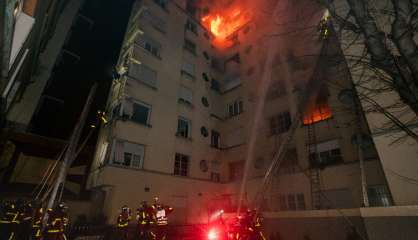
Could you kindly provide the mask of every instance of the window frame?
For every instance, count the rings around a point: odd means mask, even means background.
[[[134,122],[140,124],[147,126],[150,126],[150,120],[152,108],[152,106],[143,102],[136,100],[132,100],[132,114],[129,119]],[[145,123],[140,122],[133,120],[133,117],[135,112],[134,108],[135,104],[146,108],[148,109],[147,119]]]
[[[175,156],[174,167],[173,171],[173,175],[178,176],[187,177],[189,176],[190,162],[190,157],[191,156],[180,153],[178,153],[176,151]],[[186,163],[185,166],[184,168],[184,163]]]
[[[191,125],[191,120],[188,119],[180,116],[179,115],[177,123],[177,127],[176,136],[179,137],[187,139],[191,139],[192,132],[190,131],[192,130]],[[186,136],[183,135],[185,134],[182,134],[180,127],[180,121],[187,123]]]
[[[114,139],[112,145],[111,157],[109,163],[110,165],[130,168],[137,169],[144,169],[146,145],[142,144],[124,140],[122,139]],[[141,148],[142,148],[142,155],[138,152],[129,152],[126,150],[125,143],[135,145]],[[133,164],[135,156],[139,156],[140,158],[138,166],[134,166]],[[118,154],[118,149],[118,144],[122,144],[123,148],[119,150],[120,151],[120,156]],[[130,157],[128,166],[126,163],[126,157],[129,153]],[[116,161],[118,157],[121,157],[120,161]]]

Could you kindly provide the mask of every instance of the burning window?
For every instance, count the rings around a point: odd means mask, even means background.
[[[327,88],[323,87],[320,91],[316,99],[315,103],[309,105],[306,112],[304,117],[303,122],[305,125],[309,125],[318,122],[331,118],[332,116],[331,110],[328,102],[328,98],[329,94]]]
[[[249,22],[251,18],[251,14],[247,11],[243,11],[239,5],[234,5],[230,6],[225,6],[216,8],[212,8],[208,10],[208,14],[201,19],[202,23],[206,28],[210,30],[215,37],[214,41],[217,46],[222,47],[228,47],[234,44],[234,42],[227,38],[243,27]]]

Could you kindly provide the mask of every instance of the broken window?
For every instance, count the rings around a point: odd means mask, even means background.
[[[124,102],[123,109],[123,117],[128,120],[129,120],[145,125],[149,125],[150,114],[151,110],[151,106],[147,104],[138,101],[132,100],[127,100]]]
[[[313,101],[314,103],[308,106],[303,119],[303,123],[306,125],[314,124],[315,123],[326,120],[332,117],[332,115],[328,100],[329,95],[328,90],[326,87],[322,87],[316,99],[316,101]]]

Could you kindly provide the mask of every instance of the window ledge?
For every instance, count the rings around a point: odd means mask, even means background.
[[[177,138],[192,142],[193,141],[192,138],[188,137],[184,137],[182,136],[178,133],[175,134],[175,135]]]
[[[147,124],[142,123],[134,121],[134,120],[127,118],[129,119],[127,119],[122,116],[120,117],[118,117],[117,120],[119,120],[123,122],[124,122],[128,121],[141,126],[149,128],[152,128],[152,125],[147,123]]]
[[[155,91],[158,91],[158,88],[157,87],[150,84],[140,79],[132,77],[133,76],[129,76],[129,78],[130,78],[147,87]]]
[[[183,75],[184,75],[192,79],[193,80],[197,79],[196,78],[195,76],[183,70],[180,71],[182,76]]]
[[[178,104],[179,103],[183,105],[192,109],[194,108],[194,105],[190,102],[186,100],[179,98],[178,100]]]

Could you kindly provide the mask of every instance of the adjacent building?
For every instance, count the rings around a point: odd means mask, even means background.
[[[222,208],[229,211],[236,211],[240,187],[245,169],[245,161],[250,161],[248,181],[243,201],[245,205],[250,205],[277,150],[288,136],[287,132],[301,108],[301,95],[306,94],[309,81],[321,81],[322,85],[305,107],[302,122],[293,135],[286,156],[264,196],[263,210],[287,213],[290,217],[296,211],[301,219],[328,213],[314,210],[360,208],[364,206],[391,206],[392,200],[380,161],[373,144],[368,144],[359,154],[356,139],[357,134],[369,135],[368,126],[362,114],[338,100],[341,90],[352,87],[351,77],[344,60],[331,63],[330,58],[342,60],[336,39],[326,40],[317,29],[326,11],[312,1],[282,1],[277,5],[271,1],[247,2],[231,1],[220,9],[213,5],[181,0],[173,1],[141,0],[134,3],[117,67],[118,76],[114,80],[108,97],[107,112],[110,121],[100,131],[96,153],[89,177],[88,188],[94,191],[95,205],[93,214],[104,213],[112,223],[122,205],[136,206],[143,200],[151,201],[156,196],[176,209],[171,219],[177,224],[206,222],[213,211]],[[226,11],[236,11],[230,19],[243,19],[239,26],[220,42],[219,37],[202,18],[230,13]]]

